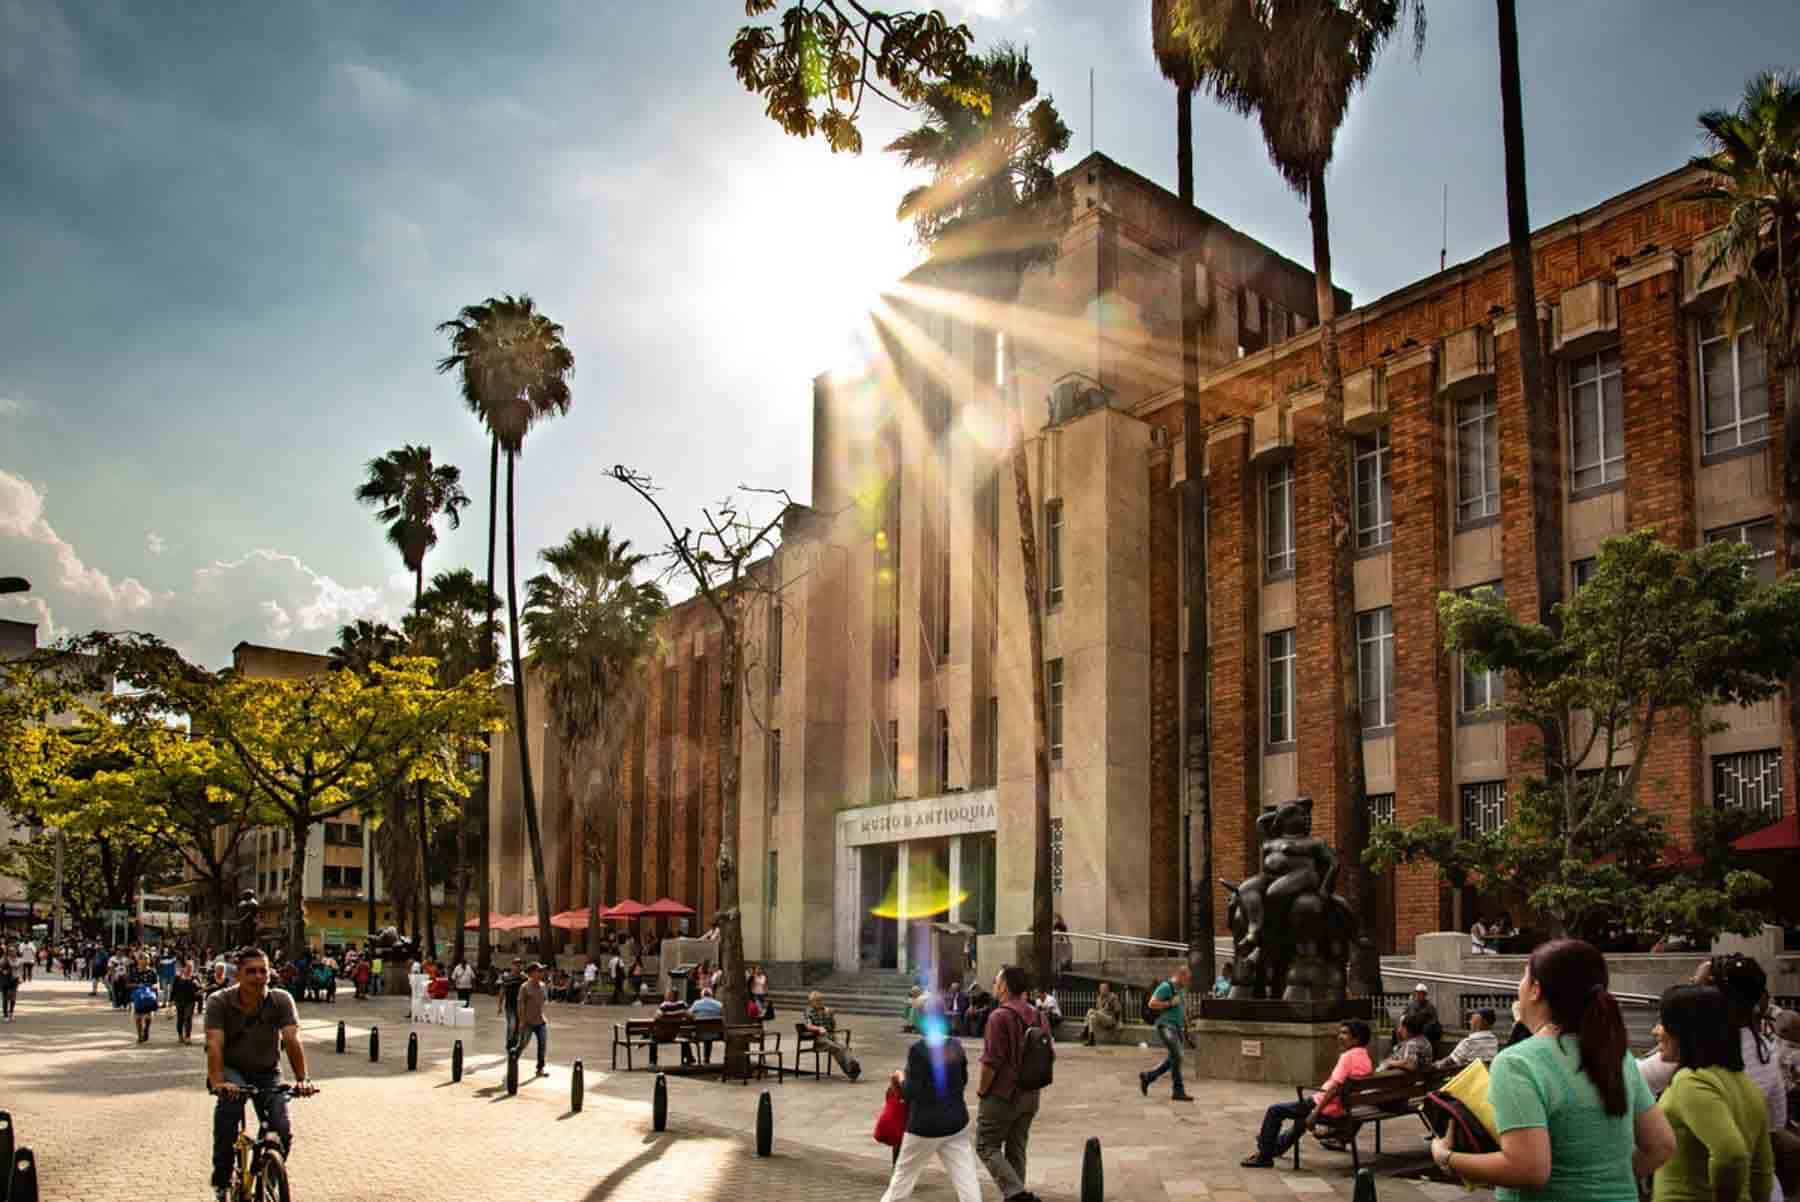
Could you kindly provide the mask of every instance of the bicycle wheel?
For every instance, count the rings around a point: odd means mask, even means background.
[[[264,1152],[261,1159],[260,1171],[256,1175],[256,1187],[252,1202],[290,1202],[290,1189],[284,1159],[280,1152],[271,1149]]]

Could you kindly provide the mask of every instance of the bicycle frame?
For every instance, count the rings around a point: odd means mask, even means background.
[[[296,1094],[288,1084],[282,1084],[271,1087],[261,1088],[242,1086],[231,1087],[247,1102],[240,1115],[238,1131],[234,1144],[235,1172],[230,1193],[231,1202],[255,1202],[262,1164],[256,1154],[271,1131],[259,1117],[257,1134],[254,1138],[248,1133],[249,1117],[253,1110],[256,1099],[276,1096],[299,1097],[307,1095]]]

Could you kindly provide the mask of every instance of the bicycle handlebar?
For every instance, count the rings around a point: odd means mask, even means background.
[[[208,1092],[216,1097],[222,1098],[233,1094],[247,1097],[265,1097],[284,1096],[294,1098],[303,1098],[312,1096],[318,1092],[318,1086],[313,1086],[309,1092],[297,1092],[292,1084],[286,1083],[263,1087],[228,1084],[216,1089],[209,1085]]]

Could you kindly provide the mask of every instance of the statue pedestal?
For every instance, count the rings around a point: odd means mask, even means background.
[[[1366,998],[1305,1000],[1205,998],[1199,1003],[1200,1018],[1243,1021],[1274,1022],[1335,1023],[1354,1018],[1369,1020],[1372,1015],[1372,1001]]]
[[[1336,1037],[1340,1021],[1279,1021],[1203,1017],[1193,1024],[1196,1046],[1193,1067],[1184,1073],[1188,1077],[1316,1087],[1330,1075],[1339,1054]],[[1282,1005],[1264,1002],[1239,1004]]]

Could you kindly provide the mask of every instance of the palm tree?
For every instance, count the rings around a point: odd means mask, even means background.
[[[537,422],[568,413],[572,400],[568,380],[574,369],[574,357],[563,341],[563,328],[537,311],[530,297],[506,295],[463,308],[456,318],[437,327],[450,338],[452,352],[437,363],[439,373],[457,372],[464,401],[490,431],[493,457],[503,453],[506,459],[507,609],[523,807],[532,857],[539,914],[540,945],[554,964],[550,903],[529,750],[527,700],[518,627],[515,482],[516,462],[528,432]],[[492,584],[494,486],[491,479],[489,579]]]
[[[396,863],[391,845],[397,834],[407,831],[402,809],[397,805],[390,805],[384,822],[379,815],[363,815],[367,864],[367,930],[371,941],[376,933],[376,863],[379,856],[391,899],[403,917],[412,895],[397,885],[408,875],[403,864]],[[333,671],[348,670],[364,677],[370,676],[373,665],[389,663],[406,651],[406,639],[388,624],[359,619],[340,627],[337,644],[328,652],[328,664]]]
[[[478,581],[467,568],[435,574],[408,623],[415,644],[437,659],[440,683],[451,684],[483,671],[491,685],[494,660],[493,626],[485,619],[499,605],[491,590]],[[473,813],[479,809],[484,832],[488,797],[484,788],[477,800],[465,801],[459,808],[454,877],[457,889],[453,961],[465,959],[467,913],[471,859],[470,839]],[[485,866],[486,839],[480,838],[482,870],[479,903],[483,911],[482,932],[487,935],[488,877]],[[485,969],[492,955],[488,939],[478,940],[478,964]]]
[[[1054,257],[1057,249],[1052,205],[1057,193],[1049,159],[1069,145],[1070,133],[1049,97],[1037,100],[1038,87],[1027,53],[1002,46],[976,60],[974,70],[990,101],[986,111],[966,106],[967,87],[933,86],[920,103],[921,126],[896,138],[886,149],[900,154],[905,166],[929,169],[932,183],[907,191],[899,207],[899,217],[913,221],[919,240],[931,249],[932,258],[966,268],[999,300],[1011,302],[1029,265]],[[1035,849],[1033,883],[1033,959],[1038,980],[1047,984],[1053,971],[1048,713],[1043,644],[1042,599],[1035,534],[1036,518],[1027,466],[1024,422],[1013,392],[1011,464],[1015,484],[1033,691]]]
[[[1324,410],[1332,551],[1334,689],[1338,714],[1333,731],[1339,776],[1333,792],[1350,807],[1343,884],[1372,930],[1375,891],[1367,887],[1362,858],[1369,836],[1357,677],[1350,502],[1351,444],[1344,425],[1343,383],[1336,328],[1336,292],[1332,283],[1326,174],[1351,97],[1366,82],[1383,47],[1411,20],[1415,55],[1422,52],[1425,24],[1422,0],[1190,0],[1209,17],[1184,29],[1194,53],[1223,63],[1219,98],[1241,112],[1256,114],[1272,164],[1289,187],[1309,203],[1324,384]],[[1379,962],[1372,957],[1373,943],[1364,939],[1358,951],[1357,978],[1365,989],[1378,990]]]
[[[1712,110],[1698,116],[1710,154],[1693,159],[1692,166],[1706,172],[1705,182],[1692,191],[1689,199],[1725,216],[1724,232],[1703,267],[1703,280],[1732,265],[1740,269],[1726,292],[1725,321],[1732,330],[1752,329],[1762,342],[1771,368],[1786,371],[1784,393],[1787,403],[1783,452],[1787,542],[1800,546],[1800,421],[1793,416],[1800,393],[1800,266],[1800,74],[1764,72],[1749,78],[1736,110]],[[1790,704],[1790,722],[1800,738],[1800,703]],[[1799,670],[1789,680],[1789,699],[1800,698]]]
[[[387,523],[387,537],[415,578],[415,610],[424,592],[423,567],[426,554],[438,541],[436,522],[442,515],[453,530],[460,526],[460,512],[470,501],[460,484],[460,469],[450,464],[435,464],[430,446],[408,445],[368,462],[366,480],[357,490],[356,499],[375,508],[378,520]],[[430,863],[429,838],[424,785],[414,787],[421,864]],[[421,932],[428,957],[436,958],[435,925],[428,917]],[[423,889],[428,916],[430,912],[429,885]]]
[[[598,530],[590,526],[573,531],[564,542],[539,553],[551,570],[527,581],[527,602],[522,618],[532,646],[528,662],[544,682],[562,748],[563,798],[572,815],[582,817],[584,841],[591,909],[588,939],[589,956],[600,957],[600,858],[611,851],[614,811],[610,797],[600,802],[606,812],[590,822],[586,784],[593,766],[592,755],[609,716],[618,728],[617,697],[654,642],[654,627],[667,605],[663,592],[654,582],[636,583],[633,578],[646,557],[633,551],[629,540],[614,540],[609,526]]]

